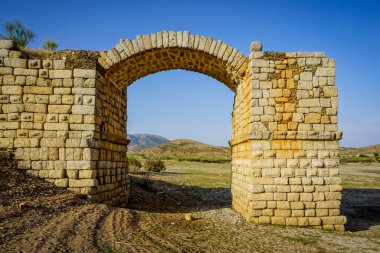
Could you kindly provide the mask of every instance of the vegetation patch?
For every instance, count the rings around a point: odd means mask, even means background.
[[[139,151],[137,154],[144,158],[149,157],[154,157],[158,159],[167,160],[186,161],[208,163],[231,163],[231,151],[229,147],[224,147],[214,146],[191,140],[185,139],[179,139],[174,141],[173,141],[156,146],[151,148],[147,148]]]
[[[340,157],[340,161],[342,164],[347,163],[380,163],[380,155],[379,157],[377,153],[375,155],[371,156],[360,155],[354,156]]]
[[[161,172],[165,170],[166,168],[164,162],[160,159],[156,157],[147,157],[145,161],[144,162],[144,166],[145,170],[155,172]]]

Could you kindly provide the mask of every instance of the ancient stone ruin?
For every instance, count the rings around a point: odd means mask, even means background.
[[[14,151],[20,169],[24,169],[27,173],[47,180],[57,185],[87,195],[93,200],[113,205],[127,202],[130,188],[126,156],[127,147],[126,130],[126,87],[139,78],[164,70],[181,69],[203,73],[218,80],[236,93],[232,117],[232,138],[230,142],[232,149],[232,207],[253,223],[321,227],[327,229],[344,230],[346,218],[340,215],[341,179],[339,175],[338,142],[342,136],[337,127],[337,90],[335,86],[335,63],[323,53],[298,52],[294,53],[262,52],[260,43],[253,43],[248,57],[223,42],[185,32],[164,31],[154,34],[138,36],[135,40],[122,40],[110,51],[92,52],[87,51],[27,52],[16,47],[13,41],[0,40],[0,147]]]

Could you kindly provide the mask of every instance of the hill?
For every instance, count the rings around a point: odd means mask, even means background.
[[[359,148],[355,148],[343,147],[340,148],[340,155],[343,156],[348,156],[365,155],[369,155],[380,154],[380,144],[376,144],[378,145],[373,145]]]
[[[127,134],[127,138],[131,141],[128,147],[128,152],[131,153],[135,153],[139,151],[148,147],[152,147],[161,144],[169,142],[169,140],[161,136],[157,135],[146,134],[142,134],[136,133],[138,134]]]
[[[230,149],[226,147],[214,146],[199,142],[187,139],[180,139],[172,141],[153,147],[144,149],[139,151],[138,153],[144,155],[150,155],[159,156],[164,159],[187,160],[192,161],[215,162],[229,162],[231,159],[231,153]]]

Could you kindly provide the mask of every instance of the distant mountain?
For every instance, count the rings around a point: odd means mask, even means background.
[[[186,160],[205,160],[210,161],[214,160],[225,161],[229,161],[231,158],[231,151],[229,147],[214,146],[199,142],[187,139],[179,139],[172,141],[149,148],[143,149],[137,152],[143,154],[150,154],[166,156],[174,156],[174,157]]]
[[[138,134],[127,134],[127,138],[131,141],[128,147],[128,152],[133,153],[137,152],[142,149],[150,147],[153,147],[157,145],[169,142],[169,140],[161,136],[157,135],[146,134],[142,134],[136,133]]]

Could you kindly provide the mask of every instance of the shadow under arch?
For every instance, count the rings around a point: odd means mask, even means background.
[[[213,210],[224,208],[230,208],[232,200],[231,197],[231,189],[218,187],[214,188],[207,188],[191,185],[179,185],[170,183],[166,181],[150,179],[135,175],[131,175],[131,185],[132,183],[130,200],[128,207],[135,210],[158,213],[168,213],[195,212]],[[161,172],[164,174],[169,172]]]

